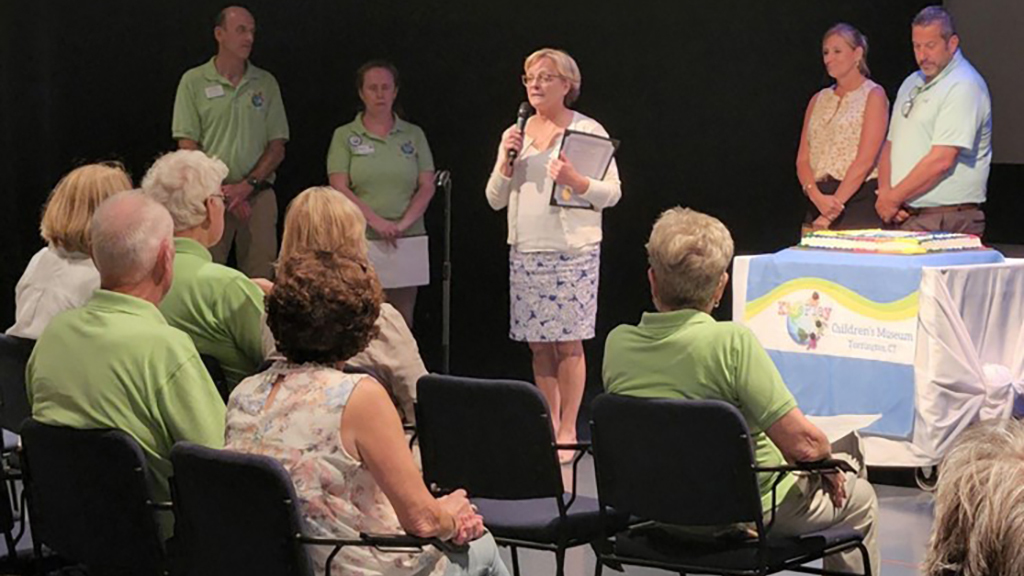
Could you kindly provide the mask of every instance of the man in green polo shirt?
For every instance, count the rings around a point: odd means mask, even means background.
[[[775,466],[790,462],[815,461],[832,456],[828,438],[804,416],[769,356],[748,328],[731,322],[717,322],[710,314],[724,294],[734,247],[730,233],[718,219],[687,209],[675,208],[663,213],[653,228],[647,247],[650,265],[648,275],[656,313],[644,313],[639,326],[620,325],[607,337],[602,376],[607,392],[640,397],[723,401],[737,407],[751,431],[755,460],[759,466]],[[785,476],[776,488],[777,506],[771,534],[781,536],[800,534],[842,525],[860,531],[871,556],[872,573],[878,574],[877,502],[873,489],[863,476],[833,474],[820,478]],[[863,573],[861,554],[857,550],[827,557],[823,566],[828,570]],[[776,474],[759,474],[763,508],[769,517]],[[701,441],[694,437],[680,441]]]
[[[217,244],[224,229],[225,205],[220,185],[228,170],[221,161],[210,158],[200,151],[180,150],[161,156],[145,175],[141,185],[143,192],[167,208],[174,222],[176,256],[174,264],[174,283],[159,307],[169,324],[189,334],[200,353],[218,359],[230,389],[246,376],[257,372],[264,359],[262,341],[264,298],[262,290],[241,272],[213,262],[208,248]]]
[[[107,199],[96,211],[90,229],[92,255],[101,278],[100,288],[83,307],[58,314],[49,324],[37,342],[26,368],[26,385],[33,418],[43,423],[81,429],[118,428],[135,438],[145,454],[151,473],[153,499],[169,501],[170,451],[174,443],[185,440],[216,448],[223,447],[225,408],[189,336],[168,325],[156,307],[171,287],[175,252],[172,239],[173,223],[165,208],[138,192],[125,192]]]
[[[987,199],[987,183],[992,155],[991,139],[992,131],[991,100],[985,80],[962,54],[951,16],[941,6],[929,6],[920,11],[912,22],[912,37],[915,55],[919,68],[904,81],[894,102],[888,136],[879,160],[879,184],[876,210],[883,221],[899,225],[903,230],[957,232],[982,235],[985,228],[985,216],[981,206]]]
[[[275,171],[285,156],[285,144],[290,135],[279,85],[271,74],[248,61],[255,37],[255,20],[247,9],[230,5],[219,13],[214,30],[219,52],[205,64],[189,70],[182,77],[176,93],[171,133],[182,149],[200,149],[224,162],[230,170],[223,189],[228,207],[223,238],[211,251],[217,262],[225,263],[234,242],[238,267],[250,277],[270,278],[277,249],[277,202],[272,187]]]

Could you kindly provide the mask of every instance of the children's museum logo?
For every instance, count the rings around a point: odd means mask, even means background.
[[[778,315],[785,317],[786,327],[789,337],[797,344],[805,347],[809,350],[815,350],[826,333],[828,320],[833,308],[829,306],[823,306],[819,293],[815,291],[807,300],[787,301],[778,301]]]

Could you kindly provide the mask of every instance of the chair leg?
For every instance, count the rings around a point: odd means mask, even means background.
[[[565,547],[558,547],[555,552],[556,560],[556,576],[564,576],[565,551]]]
[[[861,553],[864,569],[864,576],[872,576],[872,571],[870,561],[870,557],[869,553],[867,549],[863,544],[859,544],[858,547]]]
[[[519,565],[517,547],[515,546],[510,546],[510,550],[512,558],[513,568],[513,576],[520,576],[520,572]]]

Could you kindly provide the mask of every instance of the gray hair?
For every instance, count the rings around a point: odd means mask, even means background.
[[[952,17],[943,7],[935,5],[926,7],[919,12],[912,21],[912,27],[925,27],[934,24],[939,24],[941,28],[940,32],[943,39],[948,42],[952,36],[956,34],[955,26]]]
[[[179,232],[199,226],[207,217],[206,200],[212,195],[220,192],[221,185],[229,170],[223,162],[197,150],[179,150],[162,155],[146,173],[141,184],[142,191],[166,208],[173,219],[175,232]]]
[[[123,286],[136,284],[143,280],[155,267],[161,245],[165,242],[173,242],[173,222],[167,210],[139,190],[132,190],[113,195],[102,203],[93,215],[90,230],[92,245],[92,258],[99,272],[102,286]]]
[[[675,207],[662,213],[656,222],[646,246],[650,265],[656,276],[656,296],[664,306],[672,309],[693,308],[702,308],[711,302],[721,276],[727,269],[733,256],[734,244],[728,229],[716,218],[687,208]]]
[[[937,489],[934,526],[922,573],[928,576],[955,574],[962,576],[979,576],[1024,574],[1024,492],[1024,423],[1016,420],[991,420],[974,425],[963,433],[943,461]]]

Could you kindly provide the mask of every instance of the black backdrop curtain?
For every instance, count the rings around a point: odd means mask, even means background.
[[[440,1],[267,1],[248,2],[259,28],[252,61],[274,73],[281,85],[293,135],[277,186],[281,207],[305,187],[326,183],[325,156],[333,128],[352,119],[357,103],[352,74],[363,61],[380,56],[394,61],[402,72],[401,102],[408,119],[424,127],[438,166],[450,169],[454,178],[452,369],[461,374],[531,378],[528,349],[507,341],[507,254],[504,213],[491,212],[482,193],[501,131],[512,122],[523,93],[519,80],[523,58],[541,46],[563,47],[577,59],[584,77],[578,109],[602,122],[623,143],[618,158],[624,193],[620,205],[606,212],[598,337],[587,344],[590,386],[598,385],[604,336],[617,324],[636,321],[650,307],[643,243],[658,212],[679,203],[713,214],[732,230],[739,254],[772,251],[795,243],[801,217],[801,197],[793,166],[803,112],[811,94],[828,83],[820,59],[820,35],[837,20],[854,24],[870,38],[870,67],[891,98],[905,75],[915,68],[909,37],[911,17],[926,3],[919,0],[745,1],[518,2]],[[4,253],[0,290],[0,317],[7,326],[13,317],[13,287],[32,254],[41,246],[36,229],[42,201],[61,175],[77,163],[112,158],[124,160],[137,182],[156,155],[173,148],[169,118],[180,73],[213,55],[212,19],[223,3],[108,0],[101,2],[39,1],[0,4],[0,179],[4,192],[0,199]],[[440,307],[439,273],[420,295],[416,330],[429,368],[439,369]],[[441,248],[440,201],[428,213],[436,272]],[[992,241],[1014,242],[1017,228],[989,219]]]

